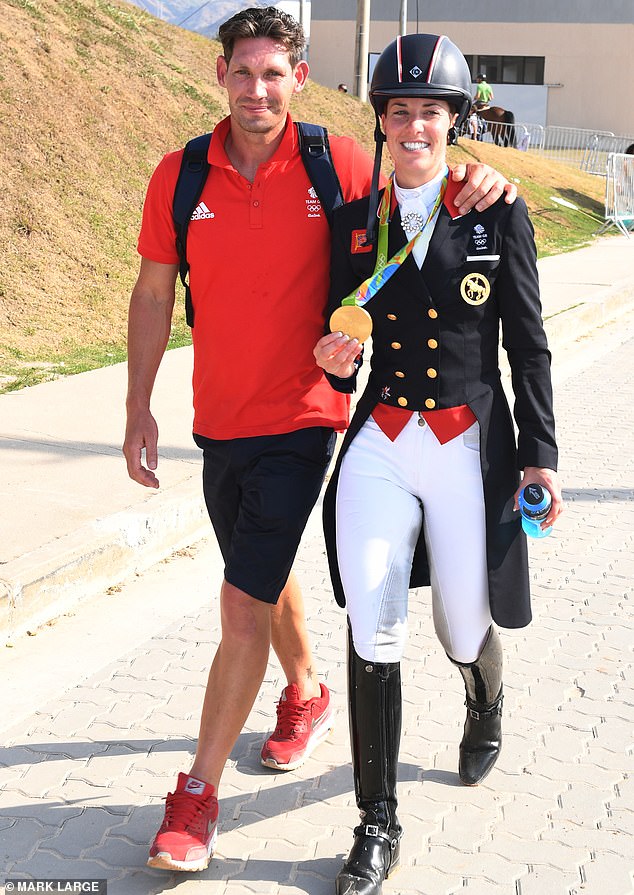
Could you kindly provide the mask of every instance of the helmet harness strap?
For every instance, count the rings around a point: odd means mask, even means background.
[[[382,155],[382,146],[386,139],[381,129],[378,113],[375,112],[376,125],[374,134],[375,146],[375,154],[371,188],[367,223],[366,230],[366,245],[372,245],[376,241],[378,221],[377,215],[379,203],[379,179]]]

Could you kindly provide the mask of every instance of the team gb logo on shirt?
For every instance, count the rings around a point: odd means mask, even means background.
[[[304,201],[306,201],[307,217],[310,218],[319,218],[321,215],[321,204],[315,189],[311,186],[308,190],[308,194],[309,198]]]
[[[473,241],[476,251],[482,251],[487,248],[488,236],[486,229],[482,224],[478,223],[473,228]]]

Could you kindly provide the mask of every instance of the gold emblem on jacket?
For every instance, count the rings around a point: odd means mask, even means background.
[[[489,282],[485,276],[479,273],[471,273],[464,277],[460,286],[460,292],[464,301],[471,305],[477,306],[483,304],[489,297],[491,288]]]

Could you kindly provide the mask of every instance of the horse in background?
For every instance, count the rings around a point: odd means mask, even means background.
[[[504,109],[498,106],[491,106],[478,109],[476,103],[476,109],[477,113],[483,120],[487,122],[487,129],[496,145],[507,147],[516,148],[515,117],[512,111]]]

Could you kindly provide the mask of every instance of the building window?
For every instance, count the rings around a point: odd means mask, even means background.
[[[544,84],[544,57],[528,56],[515,56],[467,55],[466,58],[470,68],[474,82],[478,73],[483,73],[489,83],[523,84],[540,85]]]
[[[536,84],[543,85],[544,81],[544,57],[525,57],[524,62],[524,78],[523,83],[528,84]]]
[[[473,67],[472,72],[474,79],[479,72],[485,74],[488,82],[500,83],[501,79],[501,57],[497,56],[475,56],[474,59],[475,66]]]
[[[503,57],[502,72],[502,83],[508,83],[519,84],[523,83],[523,71],[524,67],[523,62],[524,60],[520,57]]]

